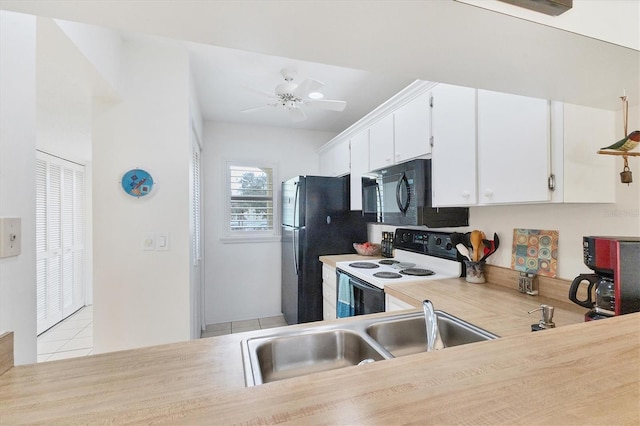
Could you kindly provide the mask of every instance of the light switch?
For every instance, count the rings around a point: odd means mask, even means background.
[[[144,235],[143,244],[143,250],[146,251],[155,251],[156,249],[156,234],[152,232],[149,232]]]
[[[159,251],[168,251],[169,249],[169,237],[168,232],[158,232],[157,235],[156,246],[156,250]]]
[[[15,256],[19,255],[21,252],[21,218],[0,218],[0,258]]]

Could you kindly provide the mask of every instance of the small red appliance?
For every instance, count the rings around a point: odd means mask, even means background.
[[[591,310],[585,314],[585,321],[610,317],[635,312],[640,312],[640,237],[612,237],[584,236],[583,241],[583,259],[586,266],[593,270],[594,274],[581,274],[573,280],[569,293],[569,300]],[[587,283],[586,293],[580,290],[582,283]],[[579,293],[584,297],[580,298]]]

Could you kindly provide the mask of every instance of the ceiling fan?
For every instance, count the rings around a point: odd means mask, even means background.
[[[270,108],[278,108],[288,111],[292,121],[297,122],[306,120],[307,116],[302,108],[310,107],[334,111],[343,111],[346,106],[346,101],[338,100],[315,99],[309,96],[315,94],[325,84],[313,79],[307,79],[299,84],[293,82],[297,72],[291,68],[285,68],[280,71],[285,82],[280,84],[275,87],[274,93],[254,89],[250,89],[261,94],[269,97],[273,102],[243,110],[240,112],[252,112]]]

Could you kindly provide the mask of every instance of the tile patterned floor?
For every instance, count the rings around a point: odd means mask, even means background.
[[[37,337],[37,362],[42,362],[84,356],[91,354],[93,349],[93,328],[92,324],[93,316],[93,306],[86,306]]]
[[[229,322],[207,325],[206,330],[202,332],[201,337],[203,338],[243,332],[285,326],[287,325],[283,315],[277,316],[240,321]]]
[[[38,336],[37,341],[37,361],[42,362],[91,355],[93,348],[93,306],[86,306],[55,326]],[[201,333],[201,338],[211,337],[235,333],[278,327],[287,325],[283,315],[271,317],[207,325],[206,330]]]

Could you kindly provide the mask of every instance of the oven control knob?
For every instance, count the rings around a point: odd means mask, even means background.
[[[402,234],[402,241],[405,242],[409,242],[411,234],[408,232],[406,232]]]
[[[446,250],[448,251],[452,249],[453,247],[452,243],[451,242],[447,242],[446,246]]]
[[[436,245],[439,246],[442,244],[442,239],[439,237],[437,237],[436,240]]]

